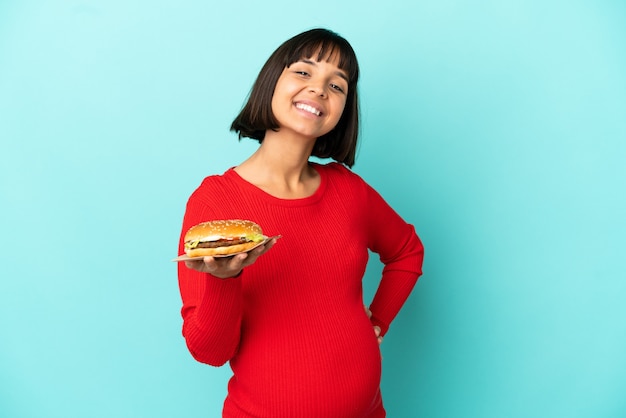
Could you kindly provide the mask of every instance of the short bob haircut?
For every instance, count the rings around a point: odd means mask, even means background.
[[[239,139],[248,137],[262,142],[268,129],[277,130],[279,125],[271,109],[271,104],[275,86],[284,69],[302,59],[311,58],[317,53],[316,59],[319,63],[323,59],[329,61],[338,55],[339,59],[338,67],[348,74],[348,91],[344,111],[337,125],[333,130],[317,139],[312,152],[313,156],[321,158],[331,158],[350,167],[354,166],[359,130],[359,107],[357,89],[359,74],[359,67],[355,52],[347,40],[336,33],[325,29],[313,29],[295,36],[278,47],[263,66],[251,90],[247,102],[233,122],[230,129],[238,134]]]

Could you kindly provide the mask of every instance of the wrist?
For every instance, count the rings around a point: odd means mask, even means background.
[[[240,270],[240,271],[233,275],[227,275],[223,276],[219,275],[211,274],[212,276],[222,280],[238,278],[240,277],[243,271],[243,269]]]

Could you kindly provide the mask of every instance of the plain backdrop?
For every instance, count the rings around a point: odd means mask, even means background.
[[[321,26],[337,31],[353,44],[362,66],[362,140],[354,170],[378,190],[419,233],[426,247],[424,274],[383,342],[383,396],[390,418],[618,418],[626,416],[626,276],[624,272],[626,225],[626,3],[620,0],[400,1],[351,0],[318,2],[161,0],[2,0],[0,12],[0,416],[10,418],[162,418],[219,416],[230,370],[195,363],[184,346],[174,259],[186,199],[204,177],[238,164],[257,148],[252,140],[239,141],[228,130],[264,61],[281,42],[306,29]],[[374,255],[364,281],[366,299],[371,298],[382,267]]]

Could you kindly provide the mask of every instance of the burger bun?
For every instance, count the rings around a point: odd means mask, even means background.
[[[197,242],[233,239],[237,240],[244,237],[250,240],[249,242],[211,248],[205,248],[197,245],[189,247],[185,244],[185,253],[190,258],[209,256],[219,257],[220,256],[230,256],[240,253],[249,251],[267,241],[267,238],[263,234],[260,226],[254,222],[247,220],[232,219],[234,220],[214,220],[201,223],[190,228],[185,235],[184,240],[185,243]]]

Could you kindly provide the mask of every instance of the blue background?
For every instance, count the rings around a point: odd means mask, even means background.
[[[383,394],[390,417],[463,418],[569,417],[610,418],[626,417],[626,285],[624,267],[626,224],[626,3],[617,0],[561,1],[426,1],[322,0],[314,3],[172,0],[3,0],[0,9],[0,416],[13,418],[146,417],[219,416],[230,369],[200,365],[187,353],[181,333],[180,302],[173,259],[186,199],[203,177],[236,165],[257,148],[253,141],[238,142],[228,129],[266,58],[282,41],[310,27],[323,26],[337,31],[351,41],[361,61],[363,134],[355,171],[373,185],[419,232],[426,246],[425,273],[383,342]],[[364,282],[370,298],[381,266],[373,259]]]

